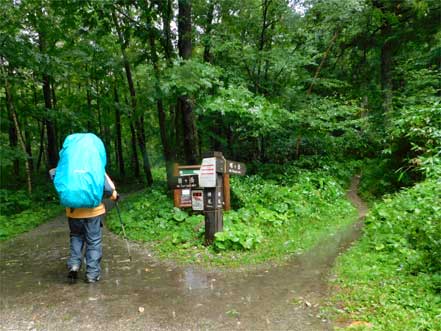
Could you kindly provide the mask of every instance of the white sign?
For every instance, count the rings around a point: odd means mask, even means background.
[[[203,191],[204,190],[192,190],[191,194],[192,198],[192,208],[193,210],[202,211],[204,210]]]
[[[216,158],[203,158],[199,174],[199,187],[216,187]]]

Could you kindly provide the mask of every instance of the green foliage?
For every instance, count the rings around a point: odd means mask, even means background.
[[[32,204],[32,200],[30,199],[29,195],[26,191],[22,190],[14,191],[4,189],[0,189],[0,215],[6,216],[18,213],[22,211],[30,208]]]
[[[296,104],[295,108],[291,105],[286,109],[261,96],[255,95],[243,86],[231,86],[227,88],[221,88],[217,94],[212,97],[207,98],[200,108],[200,114],[204,120],[200,125],[200,129],[225,150],[229,150],[232,155],[241,155],[242,159],[248,160],[257,159],[282,163],[293,159],[299,146],[301,154],[314,154],[338,156],[347,154],[364,156],[371,148],[368,134],[369,126],[368,117],[362,116],[363,111],[355,102],[340,100],[333,98],[324,98],[312,97]]]
[[[313,245],[321,238],[347,224],[356,218],[354,210],[344,196],[344,191],[337,178],[333,177],[331,169],[306,170],[290,164],[284,174],[265,177],[265,166],[262,175],[230,178],[233,194],[239,209],[224,213],[224,231],[216,234],[213,246],[203,247],[204,219],[203,215],[191,215],[187,212],[172,207],[172,200],[160,186],[156,186],[150,190],[137,194],[121,204],[122,216],[129,238],[153,243],[155,249],[161,257],[183,262],[238,265],[252,263],[259,263],[270,260],[282,260],[287,256]],[[116,214],[111,212],[107,222],[109,229],[118,233],[122,231]],[[354,164],[335,164],[334,168],[346,169],[339,172],[345,176],[354,168]]]
[[[255,138],[261,136],[265,136],[273,130],[278,130],[283,121],[289,119],[290,115],[287,111],[267,101],[264,97],[256,96],[243,86],[231,86],[228,88],[221,88],[217,95],[209,99],[202,107],[201,111],[203,115],[222,116],[225,126],[232,126],[233,133],[243,139]]]
[[[386,196],[381,204],[376,205],[366,222],[366,239],[370,242],[371,248],[380,251],[385,251],[396,258],[396,262],[400,262],[403,269],[413,274],[417,274],[421,272],[441,273],[441,194],[440,181],[428,181],[401,192],[396,196]]]
[[[3,182],[1,184],[9,189],[0,189],[0,240],[5,240],[32,229],[37,226],[47,221],[61,213],[63,209],[58,203],[58,199],[52,184],[47,179],[45,176],[40,176],[34,180],[34,189],[31,197],[25,190],[12,189],[21,180],[18,178],[2,178],[2,181],[8,181],[7,183]]]
[[[402,181],[398,181],[399,174],[394,169],[389,159],[375,158],[373,159],[365,159],[362,168],[362,174],[359,193],[366,201],[372,202],[386,194],[395,192],[403,185],[403,177]]]
[[[405,171],[414,169],[418,171],[422,171],[426,176],[439,177],[441,174],[439,171],[441,162],[441,105],[438,98],[427,98],[424,105],[414,105],[410,104],[402,109],[394,116],[394,120],[389,132],[390,137],[393,143],[392,147],[385,151],[392,154],[398,150],[402,149],[402,145],[409,145],[409,149],[405,155],[405,159],[408,163],[408,167],[404,169]]]
[[[254,227],[251,225],[240,223],[234,223],[231,221],[224,224],[224,231],[216,233],[215,237],[214,246],[215,250],[223,251],[224,250],[252,250],[261,242],[263,238],[262,232],[259,227]],[[232,218],[230,213],[228,220]]]
[[[17,213],[8,215],[1,213],[0,216],[0,241],[9,239],[17,235],[28,231],[49,220],[62,212],[62,208],[54,204],[47,204],[43,206],[34,205],[27,210]]]
[[[222,83],[219,79],[221,71],[218,67],[213,66],[209,64],[203,63],[193,60],[188,60],[184,61],[176,61],[173,67],[168,68],[164,74],[163,82],[161,85],[161,90],[165,96],[177,96],[186,95],[194,97],[203,95],[208,91],[210,91],[218,87]]]
[[[243,86],[230,86],[227,88],[220,88],[217,94],[207,98],[204,103],[199,106],[199,114],[204,120],[200,125],[200,131],[206,133],[207,144],[214,140],[219,148],[232,155],[241,155],[242,160],[252,159],[259,155],[264,158],[264,152],[270,157],[279,153],[279,146],[287,138],[281,139],[281,137],[290,137],[289,130],[293,121],[293,116],[285,109],[261,96],[255,95]],[[266,148],[267,143],[271,141],[274,143],[271,149]],[[282,149],[287,147],[280,146]],[[273,137],[280,137],[279,139]]]
[[[431,179],[393,195],[386,196],[382,202],[376,204],[366,221],[365,234],[360,243],[338,260],[337,270],[339,277],[336,282],[338,293],[333,300],[336,305],[344,308],[336,310],[339,318],[371,322],[370,330],[396,331],[401,330],[437,330],[441,313],[441,206],[440,180]]]
[[[172,199],[169,198],[163,188],[164,186],[155,185],[152,189],[138,193],[126,201],[121,204],[123,221],[129,237],[135,240],[152,241],[164,241],[175,244],[184,244],[193,240],[199,234],[191,230],[203,220],[203,216],[199,215],[190,215],[186,212],[173,207]],[[122,230],[117,215],[112,211],[107,219],[107,224],[109,229],[120,234]]]

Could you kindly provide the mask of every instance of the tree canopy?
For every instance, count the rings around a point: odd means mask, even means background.
[[[56,166],[59,150],[65,136],[74,132],[94,132],[102,138],[107,148],[109,172],[119,176],[143,178],[147,186],[152,184],[151,166],[164,162],[171,177],[173,162],[196,163],[207,150],[221,150],[225,155],[239,160],[282,163],[307,155],[364,156],[391,153],[396,168],[418,170],[411,176],[419,176],[421,166],[439,159],[439,132],[432,129],[439,126],[440,4],[436,0],[353,0],[349,1],[319,0],[290,1],[278,0],[212,0],[92,1],[10,0],[0,4],[3,17],[0,30],[1,92],[1,152],[3,183],[10,174],[17,178],[27,176],[30,191],[33,177],[43,170]],[[414,130],[410,128],[416,123],[422,123]]]

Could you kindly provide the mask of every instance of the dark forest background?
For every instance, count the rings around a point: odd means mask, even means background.
[[[108,157],[108,172],[120,180],[138,178],[149,187],[152,183],[151,167],[166,165],[170,177],[173,162],[196,164],[204,151],[219,150],[228,158],[244,162],[285,163],[308,155],[329,156],[335,159],[381,157],[394,181],[400,185],[420,179],[439,161],[440,131],[440,2],[428,0],[293,0],[218,0],[200,1],[146,0],[96,1],[2,0],[0,10],[2,14],[0,37],[1,90],[1,183],[4,188],[32,190],[33,183],[57,164],[59,151],[66,135],[76,132],[93,132],[104,140]]]

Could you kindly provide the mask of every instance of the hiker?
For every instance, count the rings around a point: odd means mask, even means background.
[[[56,169],[52,169],[50,173],[60,198],[61,204],[65,206],[70,230],[70,256],[67,263],[68,269],[68,276],[72,282],[76,281],[83,259],[82,253],[85,246],[86,274],[85,283],[94,283],[100,280],[101,272],[100,262],[102,257],[102,222],[106,211],[101,199],[107,197],[114,201],[118,200],[119,196],[112,181],[104,171],[105,163],[105,150],[100,139],[92,134],[74,134],[67,137],[60,153],[60,160]],[[98,181],[94,177],[98,176]],[[98,147],[94,148],[95,143]],[[75,179],[76,175],[80,178]]]

